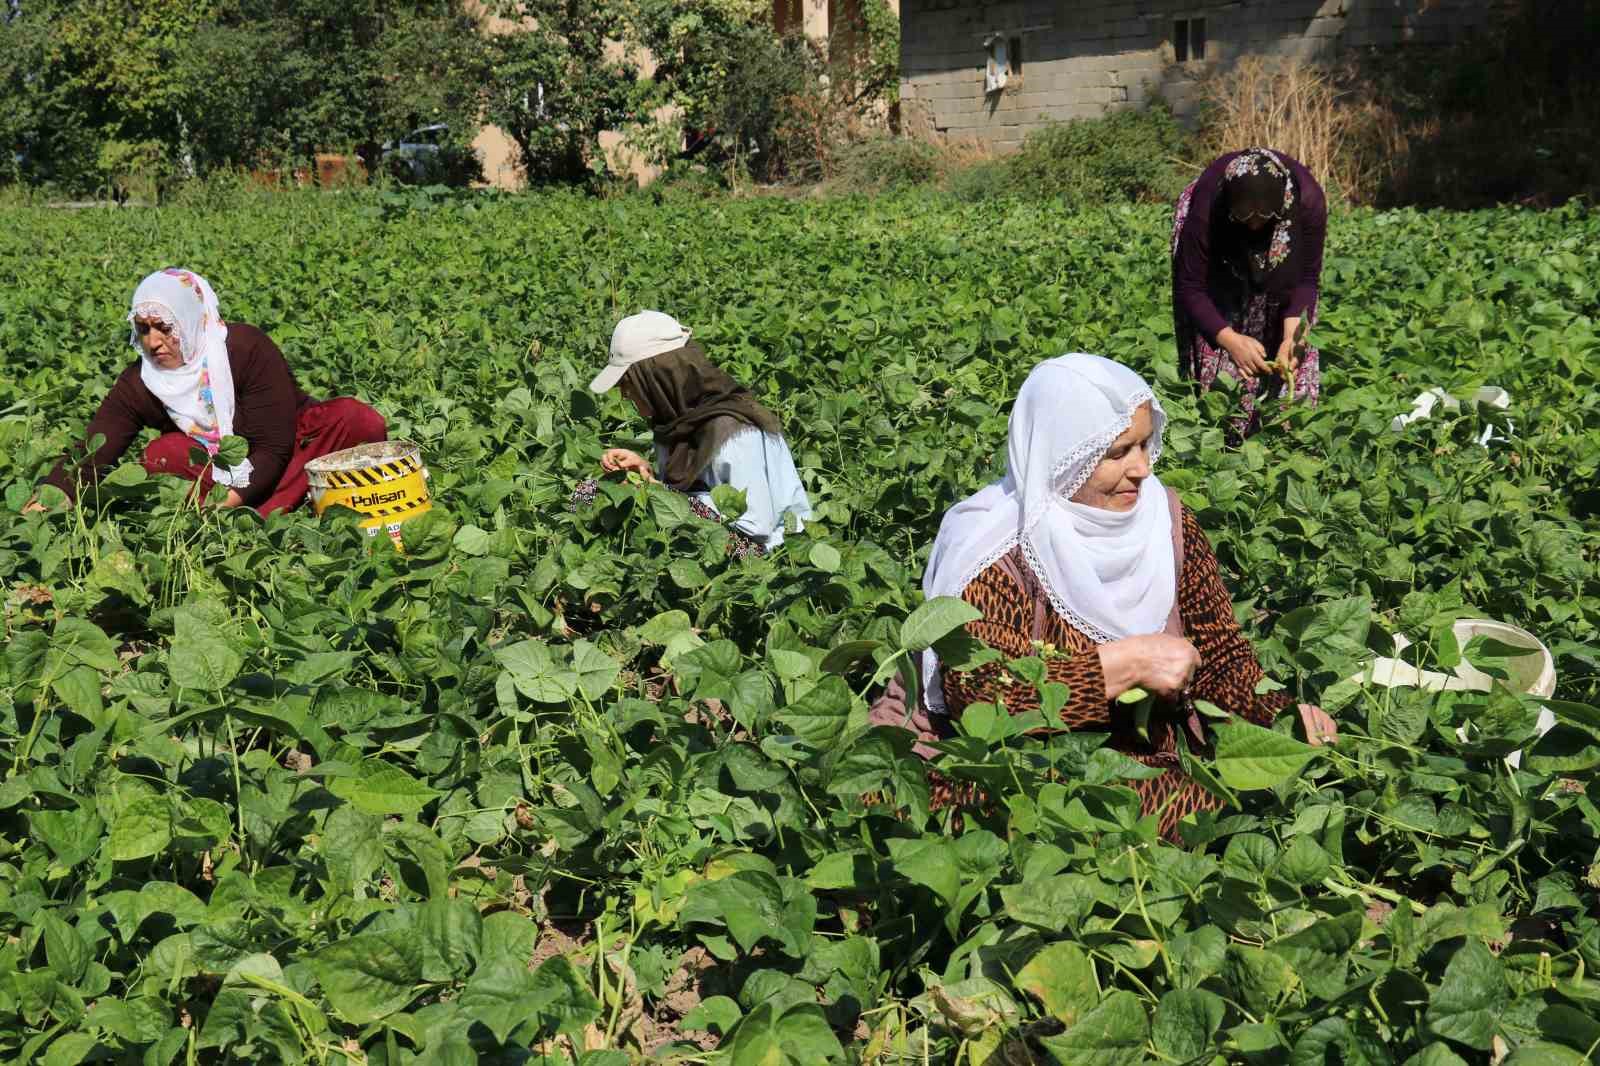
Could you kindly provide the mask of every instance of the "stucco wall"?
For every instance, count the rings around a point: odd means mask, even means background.
[[[1111,108],[1141,105],[1151,93],[1160,92],[1181,116],[1192,114],[1197,102],[1195,76],[1244,54],[1324,56],[1349,48],[1403,44],[1442,45],[1483,27],[1504,0],[1236,0],[1226,3],[1186,3],[1181,0],[1118,0],[974,2],[963,0],[902,0],[901,89],[903,115],[911,131],[943,137],[978,139],[1002,150],[1016,147],[1030,130],[1048,122],[1100,115]],[[985,93],[986,38],[993,35],[1022,41],[1021,74],[998,93]],[[1204,17],[1207,41],[1204,60],[1175,64],[1172,40],[1175,19]]]

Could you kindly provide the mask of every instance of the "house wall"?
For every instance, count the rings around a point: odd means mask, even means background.
[[[1012,0],[995,4],[958,0],[903,0],[901,7],[901,94],[903,119],[911,133],[978,140],[1002,151],[1017,147],[1029,131],[1049,122],[1097,116],[1111,109],[1140,106],[1155,92],[1166,98],[1180,117],[1192,117],[1198,104],[1197,76],[1246,54],[1325,57],[1350,48],[1397,45],[1438,46],[1483,28],[1506,0],[1235,0],[1221,4],[1178,0]],[[986,38],[993,35],[1022,41],[1021,71],[999,93],[985,93]],[[1174,63],[1174,19],[1204,17],[1207,40],[1204,60]]]

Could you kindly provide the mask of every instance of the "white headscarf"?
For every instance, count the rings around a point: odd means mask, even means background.
[[[227,327],[221,316],[215,294],[202,276],[175,267],[147,275],[135,290],[128,319],[145,318],[158,320],[175,332],[184,365],[170,370],[160,367],[147,355],[135,329],[130,332],[130,342],[141,358],[140,379],[161,402],[175,425],[214,456],[222,438],[232,434],[237,399],[226,345]],[[248,459],[231,469],[213,465],[214,480],[239,490],[248,487],[252,466]]]
[[[1135,507],[1123,513],[1070,502],[1116,439],[1128,428],[1139,405],[1152,405],[1151,463],[1158,459],[1166,416],[1149,385],[1136,372],[1103,357],[1075,352],[1036,366],[1023,384],[1010,417],[1007,474],[946,512],[922,583],[925,596],[959,596],[977,576],[1018,544],[1058,615],[1098,643],[1163,631],[1176,596],[1171,517],[1165,490],[1153,473],[1143,481]],[[923,656],[924,691],[931,710],[945,711],[936,658],[931,652]]]

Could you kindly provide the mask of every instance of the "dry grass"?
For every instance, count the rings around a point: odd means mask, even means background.
[[[991,142],[972,137],[957,137],[953,138],[926,138],[939,152],[942,171],[945,175],[965,168],[994,162],[1000,155]]]
[[[1408,140],[1402,121],[1347,69],[1337,69],[1296,58],[1270,59],[1251,56],[1202,83],[1207,116],[1201,132],[1202,143],[1213,155],[1250,146],[1268,146],[1282,151],[1304,163],[1322,181],[1353,202],[1370,202],[1403,162]]]

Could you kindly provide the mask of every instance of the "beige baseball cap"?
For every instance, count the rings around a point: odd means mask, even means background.
[[[658,311],[648,310],[622,319],[616,326],[612,335],[607,366],[591,381],[589,388],[596,393],[604,393],[615,387],[630,366],[649,358],[681,348],[688,342],[692,332],[671,316]]]

